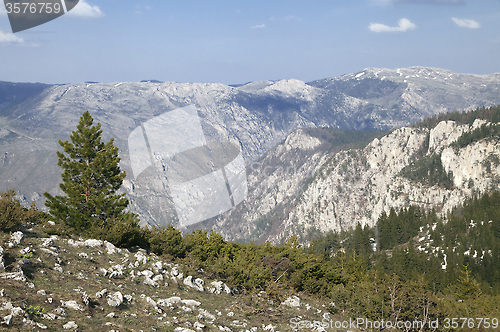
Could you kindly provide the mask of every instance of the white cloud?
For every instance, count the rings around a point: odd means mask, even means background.
[[[265,24],[259,24],[261,25],[256,25],[251,27],[251,29],[258,29],[265,28]]]
[[[17,36],[12,33],[6,32],[4,32],[0,30],[0,43],[24,43],[24,39],[21,38]]]
[[[475,29],[480,28],[480,24],[477,22],[473,20],[465,19],[460,19],[453,17],[452,19],[454,23],[458,25],[459,27],[463,27],[471,29]]]
[[[403,18],[399,20],[399,26],[395,27],[391,27],[383,24],[377,23],[371,23],[369,27],[370,30],[374,32],[404,32],[408,30],[415,29],[416,25],[407,19]]]
[[[67,14],[70,16],[86,18],[97,18],[104,17],[104,15],[98,6],[93,6],[89,4],[84,0],[80,0],[76,6],[70,11]]]

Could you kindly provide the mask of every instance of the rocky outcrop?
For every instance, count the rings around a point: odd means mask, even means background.
[[[55,236],[47,240],[43,225],[31,225],[30,232],[23,233],[27,245],[4,249],[7,257],[15,257],[17,261],[5,267],[10,274],[16,266],[27,267],[19,263],[27,253],[33,253],[29,266],[30,279],[1,278],[6,274],[0,273],[0,304],[0,327],[18,330],[48,330],[52,331],[105,329],[111,331],[150,329],[184,331],[260,331],[276,323],[267,313],[288,314],[287,304],[281,306],[270,301],[270,295],[261,290],[255,299],[253,295],[233,294],[225,282],[214,280],[201,269],[184,279],[182,271],[190,271],[192,267],[170,262],[167,257],[160,258],[154,254],[134,248],[130,250],[122,248],[120,252],[105,249],[104,244],[92,239],[71,240]],[[315,301],[315,312],[305,305],[295,306],[302,301],[290,293],[290,299],[285,302],[294,307],[293,316],[299,315],[316,319],[325,307],[322,301]],[[162,283],[154,288],[137,281],[137,276],[160,281],[160,277],[170,280],[174,277],[179,283]],[[249,306],[241,303],[252,303],[257,309],[266,306],[266,315],[248,317]],[[287,331],[290,319],[283,319],[281,327],[274,331]],[[46,246],[58,251],[58,257],[45,252]],[[62,272],[48,268],[58,261]],[[109,280],[109,275],[122,270],[122,275]],[[56,280],[58,287],[51,287],[46,280]],[[206,293],[200,293],[206,280]],[[81,256],[82,251],[87,254],[87,259]],[[95,243],[95,246],[79,245]]]
[[[413,204],[428,209],[434,208],[444,214],[474,193],[481,193],[496,187],[500,181],[500,143],[498,138],[481,140],[460,148],[452,144],[464,133],[472,131],[484,124],[484,120],[476,120],[472,125],[458,124],[452,121],[444,121],[429,129],[405,127],[395,130],[383,137],[375,139],[362,149],[350,149],[338,152],[311,149],[309,153],[301,156],[299,152],[307,150],[313,140],[312,131],[297,130],[280,145],[268,154],[259,165],[274,162],[273,167],[258,167],[258,173],[249,172],[249,201],[219,219],[216,226],[218,231],[229,239],[238,239],[279,242],[294,234],[307,240],[307,235],[347,229],[356,225],[374,225],[379,217],[384,212]],[[445,172],[453,172],[453,188],[448,189],[411,180],[401,175],[401,171],[414,160],[439,156]],[[235,232],[236,218],[244,220],[240,233]],[[296,142],[307,142],[297,147]],[[288,172],[277,170],[292,169]],[[306,160],[299,161],[304,155]]]

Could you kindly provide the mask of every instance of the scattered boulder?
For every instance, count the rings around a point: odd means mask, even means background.
[[[161,261],[158,261],[153,264],[153,268],[156,272],[157,273],[161,273],[162,269],[163,271],[163,266],[161,265],[163,265]]]
[[[92,239],[86,239],[88,240],[84,241],[84,245],[90,247],[101,247],[103,246],[103,242],[102,240]]]
[[[208,291],[211,293],[216,294],[218,295],[223,293],[223,292],[227,294],[232,294],[231,290],[226,284],[221,281],[214,281],[209,284],[214,287],[208,287]]]
[[[13,309],[13,306],[11,302],[7,302],[3,304],[0,308],[0,310],[9,310]]]
[[[2,322],[0,323],[3,324],[4,324],[8,326],[12,323],[13,317],[13,315],[8,315],[4,317]]]
[[[200,302],[193,300],[182,300],[181,302],[185,305],[191,307],[193,307],[201,305],[201,302]]]
[[[13,307],[11,310],[11,315],[15,317],[17,316],[21,316],[25,313],[24,310],[20,307]]]
[[[301,302],[300,298],[294,295],[286,299],[282,304],[291,307],[300,307],[301,303]]]
[[[200,319],[204,319],[208,320],[213,321],[217,318],[216,317],[206,310],[200,308],[199,311],[199,315],[198,315]]]
[[[190,329],[181,327],[178,327],[174,329],[174,332],[195,332],[195,331]]]
[[[54,245],[54,239],[51,237],[47,238],[41,238],[42,242],[41,246],[44,247],[49,247]]]
[[[146,277],[144,281],[142,282],[145,286],[146,285],[154,287],[159,287],[159,283],[155,281],[150,278]]]
[[[84,291],[83,291],[79,294],[81,294],[81,298],[83,303],[87,306],[90,306],[90,298],[86,292]]]
[[[68,239],[67,243],[70,245],[75,247],[84,246],[84,242],[82,241],[77,241],[70,239]]]
[[[75,301],[71,300],[72,301],[61,301],[61,305],[62,307],[74,310],[80,311],[84,311],[84,307]]]
[[[56,316],[55,314],[51,313],[42,313],[41,316],[44,319],[51,320],[55,320],[56,318],[59,319],[63,319],[63,317]]]
[[[96,298],[101,298],[107,295],[108,292],[107,289],[104,289],[98,292],[96,292]]]
[[[20,250],[19,254],[21,255],[25,255],[33,251],[31,247],[27,247],[25,248],[21,250]]]
[[[182,299],[179,297],[172,297],[165,299],[161,299],[157,301],[157,305],[162,306],[162,307],[165,306],[171,307],[175,305],[178,305],[182,303]]]
[[[59,256],[58,253],[57,253],[50,249],[46,248],[40,248],[40,250],[56,257]]]
[[[22,243],[25,237],[24,233],[20,232],[22,231],[17,231],[12,234],[10,238],[10,243],[14,244],[12,245],[14,246],[19,244]]]
[[[123,302],[123,295],[121,294],[122,293],[118,291],[114,293],[107,296],[107,303],[112,307],[116,307],[120,306]]]
[[[155,307],[157,307],[157,303],[152,299],[150,297],[146,297],[146,302],[152,306]]]
[[[205,325],[200,323],[201,322],[196,321],[193,325],[193,327],[197,329],[199,331],[203,330],[206,326]]]
[[[78,326],[74,321],[70,321],[62,326],[64,327],[62,328],[67,329],[77,329],[78,327]]]
[[[59,307],[55,309],[54,308],[53,312],[58,315],[61,316],[66,316],[66,310],[65,312],[64,308]]]
[[[204,282],[202,279],[198,278],[193,281],[192,278],[194,277],[190,276],[189,276],[184,279],[183,283],[187,286],[191,288],[195,289],[199,291],[204,292],[204,286],[203,288]]]
[[[45,325],[37,322],[36,323],[35,322],[36,326],[40,328],[41,329],[45,329],[49,328]]]
[[[120,249],[116,247],[111,243],[106,241],[104,241],[104,246],[108,254],[110,254],[121,253],[121,249]]]
[[[161,281],[163,281],[163,276],[160,274],[155,276],[151,279],[156,282]]]
[[[136,267],[138,267],[140,263],[145,264],[147,263],[147,257],[143,251],[141,250],[137,251],[134,256],[136,259],[136,261],[134,265]]]
[[[22,281],[25,282],[26,280],[26,278],[22,270],[20,268],[18,272],[4,273],[0,273],[0,279],[10,279],[18,281]]]

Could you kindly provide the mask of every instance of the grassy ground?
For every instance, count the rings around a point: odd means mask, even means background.
[[[12,331],[62,331],[67,323],[73,321],[79,327],[70,327],[67,331],[182,331],[186,329],[194,331],[281,331],[312,330],[312,326],[307,326],[307,321],[322,321],[329,301],[294,293],[290,290],[282,289],[276,284],[276,291],[271,294],[259,290],[232,294],[212,294],[208,289],[212,281],[200,270],[192,277],[204,279],[205,291],[196,290],[184,284],[182,278],[172,278],[171,273],[176,264],[159,257],[145,253],[139,261],[136,256],[137,251],[128,250],[112,253],[103,246],[94,247],[82,245],[76,246],[69,243],[68,239],[60,236],[48,245],[42,246],[49,236],[45,227],[40,225],[30,225],[30,229],[22,231],[25,235],[23,242],[11,248],[7,245],[10,234],[0,234],[0,246],[4,247],[5,269],[0,274],[14,272],[20,267],[26,277],[25,281],[0,278],[0,289],[5,290],[0,302],[0,320],[11,313],[10,305],[23,309],[8,326],[4,324],[0,326]],[[117,307],[109,306],[106,296],[98,298],[96,293],[106,288],[109,294],[117,292],[130,297]],[[172,297],[198,301],[199,305],[190,305],[181,303],[168,306],[157,304],[158,300]],[[142,284],[146,277],[137,273],[148,270],[156,276],[161,274],[163,278],[158,287]],[[301,300],[300,307],[290,307],[281,302],[296,294]],[[76,310],[64,306],[62,301],[75,301],[84,310]],[[122,275],[115,278],[109,278],[112,271],[121,271]],[[162,260],[162,270],[155,269],[154,264]],[[32,252],[22,255],[21,250],[30,247]],[[187,277],[186,269],[182,266],[176,266]],[[85,301],[84,293],[88,295],[88,301]],[[303,324],[299,330],[299,321]],[[104,276],[103,268],[107,270]]]

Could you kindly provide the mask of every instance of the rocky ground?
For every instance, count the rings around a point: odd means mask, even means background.
[[[120,249],[107,242],[93,239],[72,239],[46,233],[51,225],[28,225],[24,229],[10,234],[0,233],[0,327],[15,331],[173,331],[180,332],[203,331],[271,331],[288,331],[302,329],[310,322],[330,319],[326,309],[329,304],[327,300],[322,300],[284,290],[272,295],[261,290],[247,291],[210,278],[204,271],[192,271],[189,266],[173,262],[140,249]]]

